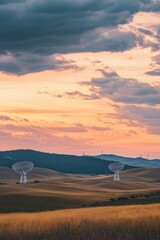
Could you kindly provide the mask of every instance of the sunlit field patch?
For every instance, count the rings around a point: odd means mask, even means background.
[[[54,211],[37,213],[24,213],[0,214],[0,240],[99,240],[160,240],[160,204],[154,204],[152,205],[148,205],[108,207],[89,208],[69,210]]]

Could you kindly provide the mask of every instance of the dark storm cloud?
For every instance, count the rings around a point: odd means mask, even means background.
[[[160,4],[159,0],[154,0],[150,1],[146,1],[146,4],[143,5],[143,11],[149,11],[156,12],[160,11]]]
[[[131,18],[133,13],[139,9],[141,3],[136,2],[132,4],[124,4],[125,1],[91,1],[73,1],[69,0],[65,1],[39,1],[35,0],[31,1],[6,5],[1,6],[0,11],[0,20],[1,24],[0,28],[1,44],[1,52],[10,51],[30,51],[43,54],[62,52],[69,52],[80,43],[80,40],[83,35],[98,28],[109,27],[113,27],[127,22]]]
[[[160,104],[160,87],[158,86],[151,86],[151,85],[147,83],[141,82],[135,79],[126,78],[122,78],[115,72],[103,72],[103,77],[99,78],[92,79],[90,83],[86,82],[87,83],[83,82],[81,84],[91,85],[91,90],[95,93],[101,98],[108,98],[115,102],[121,102],[127,104],[147,104],[151,105]]]
[[[23,54],[18,57],[14,56],[8,54],[7,56],[3,56],[2,59],[0,57],[0,71],[17,74],[18,75],[22,75],[28,73],[37,72],[45,70],[63,70],[70,69],[70,68],[77,71],[79,69],[78,66],[77,66],[71,62],[66,60],[62,57],[57,55],[51,56],[46,56],[42,55],[41,57],[37,54],[32,54],[28,55],[23,53]]]
[[[59,53],[59,54],[76,52],[91,51],[124,51],[133,48],[140,41],[135,34],[130,32],[122,32],[115,28],[120,24],[124,24],[131,20],[133,14],[144,9],[147,11],[153,10],[153,6],[157,3],[150,0],[137,0],[133,1],[121,0],[80,0],[75,1],[71,0],[58,0],[50,1],[52,0],[41,1],[43,0],[15,1],[4,0],[0,2],[0,53],[1,55],[0,70],[11,73],[20,74],[47,69],[53,69],[57,68],[57,65],[49,63],[48,56]],[[102,33],[106,31],[107,28],[108,33],[104,34]],[[9,53],[11,59],[7,58]]]
[[[106,51],[117,52],[121,51],[122,52],[133,48],[141,41],[140,36],[136,36],[135,34],[131,32],[127,32],[121,31],[117,29],[112,29],[114,30],[108,30],[108,31],[104,33],[103,30],[99,31],[98,30],[95,32],[88,34],[87,38],[83,40],[83,41],[79,47],[80,47],[81,51],[85,51],[85,52],[89,51],[93,52],[102,51]]]

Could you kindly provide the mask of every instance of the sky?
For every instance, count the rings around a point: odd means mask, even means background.
[[[136,157],[142,156],[146,158],[160,158],[160,0],[136,0],[132,1],[124,0],[40,0],[0,0],[0,7],[0,129],[0,150],[21,149],[31,149],[55,153],[96,155],[102,153]]]

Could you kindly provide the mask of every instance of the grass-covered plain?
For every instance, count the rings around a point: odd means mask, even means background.
[[[20,213],[0,214],[0,239],[3,240],[160,240],[160,204],[153,204],[151,205],[122,206],[112,207],[104,207],[92,208],[76,209],[55,211],[36,213]]]

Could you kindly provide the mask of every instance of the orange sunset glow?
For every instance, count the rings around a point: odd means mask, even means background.
[[[1,48],[0,57],[0,150],[23,149],[32,149],[55,153],[79,154],[93,155],[102,153],[110,153],[120,155],[137,157],[141,155],[147,158],[148,154],[152,158],[160,158],[160,41],[160,14],[158,10],[158,1],[154,1],[151,8],[150,1],[136,1],[128,6],[121,1],[121,8],[116,1],[98,1],[79,1],[75,3],[70,0],[64,1],[64,6],[59,5],[58,1],[38,1],[34,0],[22,3],[17,1],[15,3],[0,4],[0,11],[4,13],[2,27],[0,31],[0,43]]]

